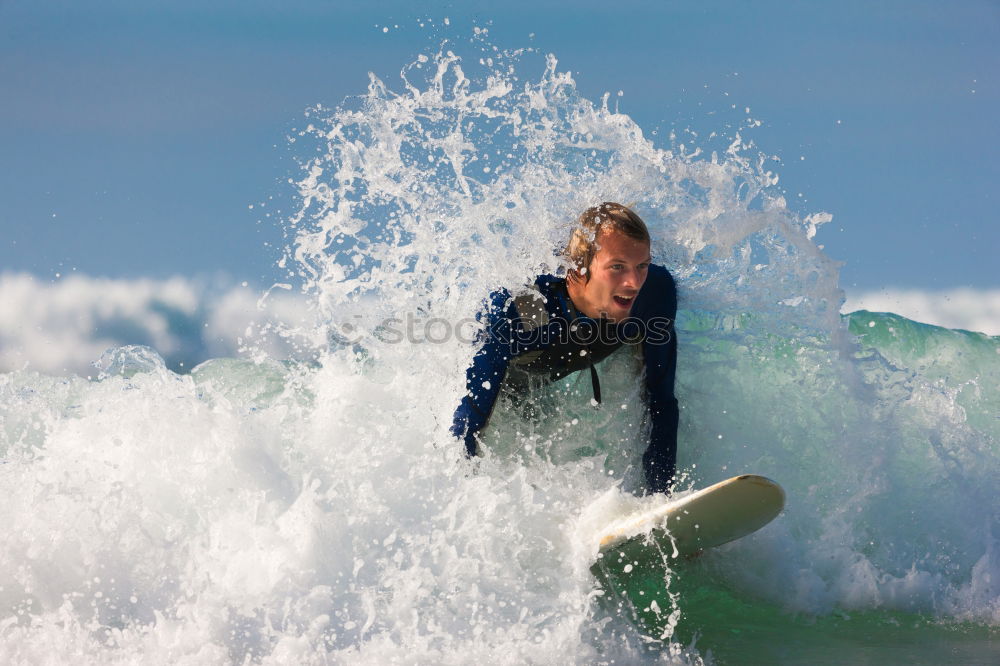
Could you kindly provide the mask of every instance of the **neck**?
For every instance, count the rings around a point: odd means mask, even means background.
[[[600,318],[600,313],[595,312],[591,312],[585,301],[583,293],[583,285],[577,280],[566,278],[566,284],[567,294],[572,305],[579,313],[596,320]]]

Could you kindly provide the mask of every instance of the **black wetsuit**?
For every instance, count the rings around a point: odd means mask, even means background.
[[[477,448],[476,434],[488,421],[504,380],[514,379],[520,373],[540,374],[556,380],[578,370],[589,369],[592,377],[595,399],[600,402],[599,378],[593,364],[605,358],[624,344],[641,344],[645,368],[646,395],[651,421],[650,441],[642,459],[648,487],[655,492],[669,491],[676,465],[678,410],[674,392],[677,347],[674,325],[676,310],[676,289],[671,274],[662,266],[650,265],[646,280],[636,297],[629,318],[617,322],[587,317],[577,311],[569,297],[565,280],[549,275],[538,276],[531,291],[514,298],[506,289],[494,293],[485,312],[478,317],[484,325],[483,343],[467,373],[467,393],[455,413],[451,432],[464,441],[469,455],[475,455]]]

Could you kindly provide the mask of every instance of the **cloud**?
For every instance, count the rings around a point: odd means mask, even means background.
[[[995,336],[1000,334],[1000,289],[983,289],[961,288],[940,291],[894,288],[888,288],[878,291],[848,293],[842,312],[847,313],[862,309],[875,312],[892,312],[916,321],[947,327],[980,332]]]
[[[250,287],[214,285],[205,281],[179,277],[164,280],[142,279],[107,279],[75,274],[51,283],[25,273],[0,273],[0,373],[27,368],[48,374],[95,374],[94,364],[107,349],[127,345],[146,345],[156,350],[173,370],[186,370],[209,358],[267,354],[271,358],[300,358],[324,341],[313,336],[322,336],[306,298],[286,290],[274,289],[265,296]],[[959,289],[940,291],[892,288],[879,291],[848,293],[843,313],[859,310],[893,312],[920,322],[1000,335],[1000,290]]]
[[[27,273],[0,274],[0,372],[27,368],[50,374],[76,374],[87,376],[96,372],[92,364],[109,348],[125,345],[146,345],[156,350],[172,369],[188,369],[208,358],[237,355],[257,351],[279,358],[294,356],[298,341],[282,331],[287,327],[314,328],[303,325],[312,317],[304,299],[287,291],[274,290],[265,298],[249,287],[224,287],[186,278],[118,280],[75,275],[53,282],[41,281]]]

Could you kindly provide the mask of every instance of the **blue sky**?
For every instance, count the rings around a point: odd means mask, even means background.
[[[299,173],[286,136],[308,106],[337,104],[346,96],[363,92],[371,70],[394,85],[399,68],[444,37],[465,38],[474,22],[490,26],[492,41],[503,47],[531,46],[556,55],[588,98],[623,90],[620,106],[646,130],[678,128],[718,129],[731,101],[765,123],[753,136],[762,151],[782,156],[781,184],[802,214],[823,210],[835,217],[817,236],[830,255],[844,262],[842,285],[848,289],[998,287],[993,259],[1000,242],[996,196],[1000,62],[1000,2],[972,0],[944,4],[928,1],[860,2],[625,1],[420,3],[400,2],[351,3],[317,0],[218,2],[87,2],[0,0],[0,272],[25,271],[46,279],[73,271],[111,277],[225,274],[260,286],[273,282],[281,235],[274,212],[292,195],[285,181]],[[417,27],[417,19],[447,17],[452,25],[445,31]]]

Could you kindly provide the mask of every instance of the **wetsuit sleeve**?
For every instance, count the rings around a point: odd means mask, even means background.
[[[670,490],[676,469],[677,435],[679,416],[678,404],[674,394],[677,352],[677,342],[674,324],[677,306],[675,282],[666,271],[662,283],[658,285],[657,301],[662,304],[657,310],[657,316],[648,320],[649,331],[643,345],[645,363],[648,407],[651,421],[651,429],[649,445],[643,456],[643,465],[648,487],[653,492],[666,492]]]
[[[480,346],[466,374],[466,393],[454,415],[450,433],[464,441],[467,454],[473,457],[477,452],[477,441],[475,436],[486,424],[492,411],[508,367],[511,354],[512,323],[516,316],[516,309],[508,292],[501,290],[492,295],[486,309],[476,318],[483,326],[478,342]]]

